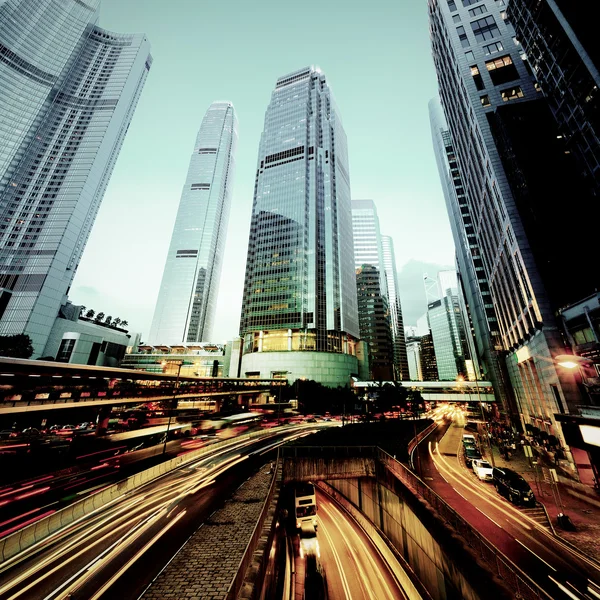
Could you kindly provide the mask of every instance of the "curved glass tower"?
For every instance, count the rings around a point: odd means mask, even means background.
[[[317,68],[309,67],[279,78],[266,111],[258,158],[240,330],[244,340],[242,374],[280,375],[292,380],[304,377],[335,385],[348,383],[350,372],[356,371],[356,344],[359,334],[352,229],[350,190],[346,135],[324,74]]]
[[[37,357],[42,353],[54,321],[70,287],[151,64],[150,47],[144,35],[120,35],[97,27],[99,0],[0,0],[0,335],[29,334]]]
[[[210,340],[218,291],[231,202],[231,191],[233,183],[234,157],[237,144],[237,119],[231,102],[214,102],[206,112],[199,130],[184,186],[174,227],[149,338],[148,343],[169,345]]]

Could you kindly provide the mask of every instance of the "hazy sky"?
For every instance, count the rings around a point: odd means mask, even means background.
[[[240,122],[233,200],[213,340],[220,343],[237,335],[238,330],[257,153],[264,116],[277,77],[314,63],[324,71],[336,99],[348,138],[352,197],[373,199],[377,205],[383,233],[393,236],[398,270],[410,260],[453,265],[454,249],[431,143],[427,103],[436,93],[436,81],[430,52],[426,0],[372,0],[368,2],[305,0],[300,4],[284,1],[104,0],[99,25],[118,32],[146,32],[151,43],[154,61],[69,296],[73,302],[128,321],[131,330],[148,334],[188,162],[203,115],[213,100],[232,100]]]

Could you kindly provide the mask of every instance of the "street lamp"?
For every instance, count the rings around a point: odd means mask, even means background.
[[[173,397],[170,403],[169,412],[169,416],[166,434],[163,446],[163,450],[162,454],[165,455],[166,451],[166,447],[168,439],[173,411],[176,406],[177,400],[176,396],[178,388],[180,376],[181,369],[184,364],[184,361],[163,361],[161,366],[165,367],[169,364],[173,364],[178,366],[177,375],[173,392]]]

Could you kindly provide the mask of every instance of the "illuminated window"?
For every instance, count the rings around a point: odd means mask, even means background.
[[[506,89],[501,91],[501,96],[503,101],[505,102],[516,99],[525,97],[524,94],[520,86],[515,86],[517,87]]]
[[[488,95],[485,95],[480,97],[481,103],[483,107],[487,107],[491,106],[491,103]]]

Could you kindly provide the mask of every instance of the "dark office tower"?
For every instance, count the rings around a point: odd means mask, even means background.
[[[565,150],[573,153],[577,161],[578,170],[584,178],[586,187],[596,196],[600,196],[600,41],[598,35],[597,19],[592,16],[597,13],[598,3],[593,0],[512,0],[508,3],[507,14],[515,29],[518,41],[522,44],[540,87],[558,124],[559,135],[563,136]]]
[[[394,362],[393,331],[382,240],[376,206],[372,200],[352,200],[352,221],[354,244],[354,260],[357,278],[358,312],[361,339],[368,343],[370,379],[383,380],[395,380]]]
[[[329,386],[348,385],[351,374],[358,374],[356,351],[359,332],[352,232],[351,207],[346,136],[325,75],[318,68],[310,67],[289,74],[278,79],[266,112],[257,165],[240,329],[244,341],[241,374],[286,377],[292,382],[299,378],[313,379]]]
[[[152,61],[146,36],[116,34],[97,27],[100,0],[0,0],[0,335],[28,334],[33,342],[35,356],[42,354],[60,307],[65,301]]]
[[[584,278],[567,251],[571,246],[568,237],[576,220],[581,221],[580,209],[557,211],[549,207],[580,197],[577,179],[572,178],[571,155],[565,153],[564,140],[559,138],[553,118],[521,46],[515,44],[515,33],[504,12],[504,2],[461,0],[429,0],[430,26],[434,61],[438,77],[440,97],[456,155],[456,160],[492,301],[495,306],[504,358],[515,397],[522,426],[529,425],[556,436],[564,447],[572,467],[574,462],[554,414],[574,410],[582,400],[573,376],[555,363],[555,357],[565,352],[559,332],[555,311],[588,286],[592,277]]]
[[[362,340],[368,343],[369,369],[370,380],[379,381],[390,381],[394,379],[393,348],[393,343],[389,309],[387,298],[381,291],[380,283],[381,273],[375,266],[365,264],[357,269],[356,273],[359,323]]]
[[[432,334],[430,333],[420,337],[420,351],[421,369],[422,381],[438,381],[439,379],[436,357]]]
[[[391,237],[382,235],[383,261],[385,275],[387,282],[387,291],[390,310],[390,315],[394,348],[394,359],[395,377],[399,380],[410,380],[408,360],[401,304],[400,299],[397,273],[393,241]]]
[[[511,388],[505,384],[507,376],[503,361],[499,360],[499,352],[503,349],[495,310],[492,299],[489,283],[484,269],[482,253],[475,231],[476,226],[473,219],[458,165],[456,152],[438,99],[432,99],[429,104],[430,121],[435,155],[454,240],[458,270],[458,290],[462,295],[464,307],[468,307],[468,313],[464,315],[464,321],[470,331],[466,330],[466,338],[477,377],[492,381],[496,396],[505,408],[515,406],[510,392]]]

